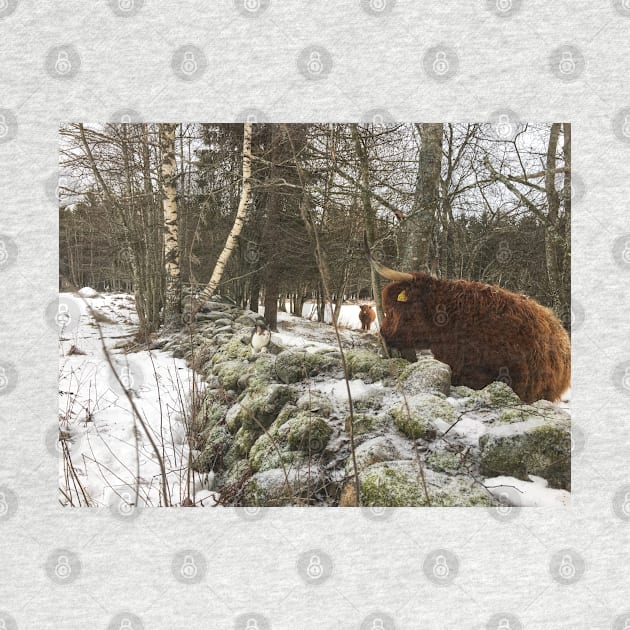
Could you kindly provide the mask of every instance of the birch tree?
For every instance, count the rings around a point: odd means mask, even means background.
[[[198,310],[201,305],[213,295],[222,278],[225,267],[232,254],[244,226],[251,194],[251,173],[252,151],[252,123],[244,123],[243,144],[242,187],[240,199],[234,223],[226,241],[225,245],[217,261],[210,280],[201,293],[195,305],[194,311]]]
[[[165,123],[159,125],[160,146],[162,155],[161,164],[161,174],[163,190],[164,232],[164,265],[166,281],[165,285],[164,324],[170,325],[177,320],[181,309],[181,282],[178,237],[177,184],[177,172],[175,154],[175,138],[176,124]]]

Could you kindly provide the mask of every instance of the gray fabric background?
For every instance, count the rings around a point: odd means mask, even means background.
[[[0,628],[98,628],[449,629],[516,628],[619,629],[630,626],[630,482],[628,467],[630,389],[622,384],[630,353],[628,314],[630,267],[629,199],[630,103],[630,2],[479,0],[456,3],[405,0],[285,1],[207,1],[144,0],[78,1],[0,0],[0,236],[5,252],[0,271],[0,563]],[[492,121],[505,109],[523,121],[573,121],[574,212],[573,225],[573,344],[574,490],[571,510],[402,509],[382,514],[355,509],[276,509],[250,513],[233,510],[145,510],[126,518],[106,510],[62,510],[56,503],[57,342],[44,314],[57,291],[57,212],[55,199],[58,121],[112,121],[126,112],[134,120],[240,121],[252,110],[272,121],[371,120],[375,110],[386,118],[413,121]],[[432,562],[441,548],[449,560],[446,584],[435,584]],[[326,574],[312,581],[303,567],[316,554]],[[196,574],[186,581],[179,570],[186,554],[192,556]],[[448,67],[435,75],[432,62],[441,51]],[[182,62],[194,51],[193,74],[181,73]],[[68,558],[69,573],[54,574],[61,555]]]

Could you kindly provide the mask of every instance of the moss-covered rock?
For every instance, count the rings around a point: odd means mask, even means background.
[[[330,398],[319,392],[312,390],[306,392],[298,399],[296,404],[298,409],[311,412],[321,416],[328,417],[333,413],[333,406]]]
[[[309,365],[308,363],[309,357],[308,353],[291,350],[286,350],[276,356],[275,365],[275,370],[279,380],[286,384],[299,382],[307,377],[309,372]]]
[[[408,437],[412,439],[421,438],[431,440],[438,436],[434,422],[438,420],[451,424],[457,420],[458,416],[454,408],[445,400],[434,394],[424,393],[407,398],[407,404],[403,401],[389,411],[392,416],[397,427]]]
[[[248,370],[239,377],[237,381],[237,385],[238,391],[243,391],[249,387],[255,381],[255,377],[253,371],[254,370]]]
[[[430,356],[421,355],[416,362],[407,365],[401,374],[400,379],[403,389],[407,395],[414,395],[424,393],[440,393],[449,396],[451,383],[451,370],[448,365],[437,360]]]
[[[391,462],[387,464],[376,464],[367,470],[360,480],[361,496],[361,504],[368,507],[379,506],[395,507],[414,506],[423,506],[428,504],[427,498],[423,490],[418,471],[414,469],[412,464],[402,466],[397,462]]]
[[[313,496],[323,485],[323,475],[319,466],[305,465],[301,467],[285,470],[278,468],[260,472],[253,475],[246,485],[243,500],[243,506],[268,506],[272,507],[296,505],[308,505],[314,503]]]
[[[322,348],[314,350],[311,354],[315,356],[317,365],[321,371],[328,371],[336,369],[341,369],[341,356],[339,351],[331,348]]]
[[[357,437],[371,432],[375,430],[384,422],[385,418],[382,416],[377,416],[373,414],[363,413],[354,413],[353,433],[355,437]],[[346,433],[350,433],[350,424],[352,420],[351,416],[349,414],[345,416],[344,427]]]
[[[285,385],[276,384],[273,384],[257,389],[250,388],[245,396],[241,401],[239,414],[242,426],[250,430],[259,431],[270,426],[276,418],[278,414],[287,402],[294,401],[296,397],[296,393],[294,389]]]
[[[400,359],[384,359],[374,352],[363,349],[359,349],[346,352],[346,363],[350,378],[360,378],[369,382],[373,382],[386,379],[395,378],[400,374],[407,362]]]
[[[240,360],[231,360],[215,365],[214,370],[221,384],[225,389],[232,390],[237,390],[239,380],[243,375],[245,373],[251,369],[249,364]]]
[[[406,450],[401,448],[400,444],[395,442],[390,437],[384,436],[379,436],[368,440],[358,446],[355,450],[355,456],[358,470],[361,471],[374,464],[380,462],[410,459],[412,455],[411,449]],[[349,475],[353,473],[354,467],[352,457],[346,459],[345,472]]]
[[[203,312],[212,312],[217,311],[225,313],[232,312],[234,305],[223,299],[218,296],[214,296],[214,297],[208,300],[202,305],[200,310]]]
[[[238,457],[247,457],[253,445],[259,437],[260,433],[255,431],[249,430],[242,427],[235,433],[233,446],[234,454]]]
[[[475,390],[474,390],[466,386],[459,385],[461,386],[452,386],[450,390],[450,395],[456,398],[466,398],[471,396],[475,394]]]
[[[239,336],[232,336],[227,342],[222,345],[212,358],[212,362],[216,365],[227,361],[236,360],[244,361],[248,359],[251,354],[251,348],[249,345],[242,342]]]
[[[396,380],[408,364],[406,360],[398,358],[386,359],[380,358],[368,371],[366,380],[369,382],[383,381],[387,382]]]
[[[230,329],[232,325],[232,321],[227,315],[223,317],[215,320],[215,325],[217,328],[224,327],[230,327]]]
[[[527,405],[523,404],[517,406],[500,409],[495,423],[502,424],[508,424],[522,422],[535,417],[542,417],[542,412],[532,405]]]
[[[215,342],[219,345],[224,345],[226,344],[233,338],[231,333],[218,333],[214,338]]]
[[[298,382],[306,378],[317,375],[338,365],[338,361],[328,353],[313,353],[297,350],[284,350],[277,355],[275,361],[275,372],[280,381],[286,384]]]
[[[324,419],[318,416],[313,415],[308,412],[302,411],[293,419],[287,437],[288,443],[292,450],[303,451],[309,453],[317,453],[324,450],[332,434],[332,429]]]
[[[474,406],[486,406],[494,408],[498,408],[509,407],[522,404],[522,402],[516,393],[505,383],[501,381],[496,381],[491,383],[482,389],[474,393],[470,398],[469,405]]]
[[[452,473],[462,472],[462,459],[458,454],[444,450],[432,452],[426,459],[427,466],[433,470],[438,471]]]
[[[218,311],[214,311],[216,312],[203,313],[204,317],[205,320],[214,322],[218,320],[221,320],[226,318],[226,314],[222,312]]]
[[[551,418],[534,417],[522,422],[500,425],[492,428],[479,439],[481,451],[481,472],[484,476],[491,477],[505,475],[527,480],[530,474],[545,478],[551,487],[570,490],[571,476],[571,441],[570,422],[568,416],[563,416],[558,409]]]
[[[242,424],[241,405],[237,402],[232,405],[229,409],[225,415],[225,422],[229,431],[235,433],[241,428]]]
[[[247,387],[252,388],[259,389],[278,380],[275,370],[275,358],[267,353],[260,353],[256,354],[252,354],[249,359],[252,363],[251,372],[248,372],[248,376]]]
[[[290,402],[285,405],[269,428],[268,432],[273,436],[278,435],[286,436],[290,428],[290,420],[298,416],[300,411],[295,404]]]
[[[497,502],[471,479],[454,477],[425,469],[424,473],[429,491],[429,496],[425,493],[418,465],[415,461],[389,461],[372,465],[360,473],[361,506],[370,507],[398,507],[437,506],[441,507],[460,506],[494,506]],[[357,505],[356,497],[352,480],[349,480],[344,489],[340,505],[345,506]]]
[[[276,447],[280,450],[280,446],[274,445],[274,440],[267,434],[262,434],[252,446],[249,452],[248,458],[249,464],[253,471],[256,472],[262,469],[265,470],[279,466],[280,455],[276,452]]]
[[[376,353],[368,350],[361,349],[348,351],[345,354],[346,365],[349,373],[349,376],[353,378],[360,375],[367,375],[370,369],[374,366],[375,362],[382,360]]]
[[[378,410],[382,409],[385,397],[389,393],[387,389],[383,388],[382,390],[372,389],[367,396],[355,398],[353,400],[353,410],[358,413],[364,413],[370,415],[374,414]]]
[[[251,448],[248,458],[249,464],[251,468],[254,472],[262,472],[277,468],[284,468],[288,469],[301,466],[305,459],[304,454],[298,451],[292,450],[287,446],[286,441],[278,438],[277,436],[273,437],[268,434],[264,434],[259,437]]]
[[[224,425],[220,425],[214,427],[208,434],[205,440],[205,445],[199,456],[191,462],[191,468],[196,471],[202,473],[220,469],[223,464],[223,458],[232,445],[233,437]]]

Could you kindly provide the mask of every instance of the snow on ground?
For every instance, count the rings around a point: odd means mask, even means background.
[[[340,327],[353,330],[361,330],[361,323],[359,319],[360,308],[358,303],[356,304],[343,304],[341,307],[338,323]],[[317,322],[317,304],[310,302],[303,304],[302,315],[303,320]],[[296,317],[289,314],[290,308],[290,303],[286,302],[285,307],[288,312],[278,311],[278,321],[297,321]],[[325,314],[325,323],[332,323],[332,310],[330,305],[326,305]],[[370,332],[375,333],[379,330],[378,317],[371,325]],[[376,313],[374,303],[365,302],[374,308]],[[263,315],[264,310],[262,306],[258,308]]]
[[[95,295],[99,297],[79,297],[68,293],[60,295],[59,313],[69,315],[60,335],[59,415],[61,432],[68,436],[67,444],[76,476],[91,505],[126,510],[129,503],[144,506],[165,505],[159,460],[163,460],[166,471],[168,503],[177,505],[188,495],[186,475],[189,452],[184,421],[192,388],[201,386],[184,362],[159,351],[142,351],[125,354],[114,346],[132,339],[137,322],[133,298],[125,294],[101,295],[86,289],[80,296]],[[97,313],[106,348],[122,381],[129,389],[134,403],[148,430],[148,435],[132,412],[130,403],[106,360],[95,321],[88,307]],[[78,486],[69,476],[70,468],[62,457],[60,465],[60,487],[71,495],[75,505]],[[194,500],[199,504],[211,498],[211,493],[203,490],[201,480],[193,480],[199,488]],[[77,327],[74,315],[80,314]]]
[[[565,490],[549,488],[546,480],[529,474],[531,481],[524,481],[513,477],[503,476],[488,478],[484,482],[484,486],[500,501],[504,498],[512,505],[523,507],[560,507],[565,508],[570,505],[570,493]]]
[[[367,400],[379,392],[384,392],[385,388],[382,383],[367,384],[359,379],[349,381],[351,395],[353,400]],[[346,383],[342,380],[330,380],[314,384],[314,389],[322,393],[330,396],[338,402],[344,402],[348,401]]]
[[[128,505],[153,506],[164,505],[160,458],[166,469],[168,504],[178,505],[189,495],[197,505],[215,505],[215,494],[206,489],[208,480],[194,473],[187,482],[189,451],[185,421],[193,388],[199,392],[204,385],[182,361],[160,351],[136,351],[127,353],[116,347],[132,339],[137,323],[133,297],[123,294],[100,294],[87,288],[79,295],[61,294],[58,317],[68,317],[60,336],[59,416],[75,475],[91,505],[110,507],[124,512]],[[279,332],[272,334],[272,339],[285,346],[313,351],[324,349],[338,350],[333,327],[278,312]],[[565,491],[548,488],[545,480],[533,477],[529,482],[507,477],[495,477],[484,483],[495,496],[516,497],[515,505],[524,506],[567,506],[570,495]],[[357,305],[343,305],[339,322],[351,330],[339,329],[344,348],[377,344],[375,326],[369,334],[356,334],[360,326]],[[348,397],[345,382],[336,378],[314,382],[314,388],[328,396],[341,408]],[[378,399],[390,391],[380,383],[368,384],[356,379],[349,382],[353,400]],[[123,383],[130,391],[134,403],[148,430],[148,435],[132,412],[130,403],[108,364],[99,337],[99,329],[88,307],[96,313],[106,348]],[[452,430],[473,445],[485,429],[477,418],[462,419]],[[62,456],[60,464],[60,485],[76,502],[77,487]],[[310,316],[310,305],[305,305],[305,315]]]
[[[357,330],[361,330],[361,323],[359,319],[360,308],[358,304],[345,304],[341,306],[338,324],[343,327]],[[303,306],[302,317],[313,321],[317,321],[317,305],[313,303],[305,303]],[[325,314],[325,323],[332,323],[332,310],[330,305],[326,305]],[[379,331],[378,318],[372,324],[370,331],[373,332]],[[374,308],[375,312],[374,303],[366,302]]]
[[[310,352],[314,352],[323,349],[331,349],[338,350],[338,343],[333,326],[322,326],[316,319],[312,320],[298,317],[279,310],[277,317],[279,331],[272,333],[272,340],[286,347],[297,348]],[[339,334],[345,349],[354,348],[358,345],[373,344],[376,348],[377,340],[377,332],[374,325],[369,333],[356,334],[360,328],[360,323],[352,329],[339,324]],[[342,315],[347,315],[355,310],[358,314],[358,307],[354,305],[347,305],[347,311],[342,310]],[[264,310],[261,306],[260,310],[264,315]]]

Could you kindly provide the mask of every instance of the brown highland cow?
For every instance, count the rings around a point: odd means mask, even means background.
[[[360,305],[359,317],[361,324],[361,331],[369,331],[372,324],[376,318],[376,314],[373,308],[366,304]]]
[[[505,381],[526,403],[544,399],[555,402],[570,385],[570,343],[568,334],[552,311],[528,297],[491,285],[463,280],[442,280],[421,272],[409,273],[399,272],[383,266],[370,256],[366,238],[366,246],[371,263],[381,276],[394,281],[384,287],[382,297],[385,317],[381,325],[381,333],[389,347],[398,349],[404,356],[416,349],[430,349],[434,357],[452,367],[452,384],[479,389],[496,380]]]

